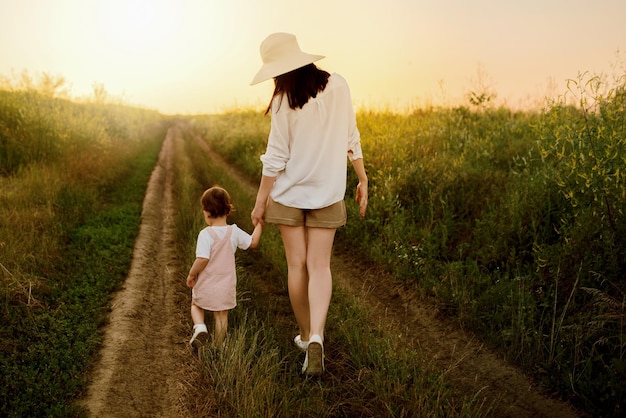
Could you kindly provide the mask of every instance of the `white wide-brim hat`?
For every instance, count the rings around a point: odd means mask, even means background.
[[[260,52],[263,63],[260,69],[254,77],[250,85],[254,85],[302,67],[324,58],[325,56],[309,54],[301,51],[295,36],[288,33],[273,33],[266,38],[260,45]]]

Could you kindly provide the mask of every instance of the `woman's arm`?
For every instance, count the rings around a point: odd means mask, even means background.
[[[359,158],[351,161],[352,164],[359,181],[356,191],[356,200],[359,204],[360,210],[360,216],[363,217],[365,216],[368,200],[368,180],[364,165],[363,158]]]
[[[272,177],[264,175],[262,175],[261,181],[259,187],[255,204],[254,208],[251,214],[251,219],[256,231],[256,226],[260,223],[263,227],[264,223],[264,215],[265,209],[270,192],[274,184],[276,177]]]

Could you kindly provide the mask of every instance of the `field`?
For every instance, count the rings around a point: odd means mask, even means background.
[[[454,323],[536,381],[543,390],[570,403],[580,414],[616,416],[624,413],[626,393],[625,324],[626,222],[623,203],[626,199],[626,134],[624,77],[610,84],[597,77],[573,80],[566,95],[576,100],[550,102],[542,112],[517,112],[476,102],[467,107],[418,109],[406,115],[376,110],[357,113],[370,183],[370,204],[365,221],[357,221],[356,206],[349,203],[349,223],[338,235],[337,260],[356,259],[365,271],[374,271],[385,289],[394,288],[403,296],[386,300],[389,312],[401,301],[423,305],[444,323]],[[177,213],[173,245],[178,255],[173,262],[182,288],[174,289],[181,312],[173,328],[186,339],[184,274],[192,259],[196,235],[203,222],[196,205],[199,192],[217,182],[232,190],[238,210],[233,220],[250,231],[249,214],[270,121],[255,110],[238,110],[222,114],[170,119],[151,111],[104,103],[76,103],[36,90],[0,90],[0,261],[2,386],[0,414],[11,416],[81,416],[83,404],[103,341],[113,293],[121,287],[130,270],[146,187],[168,130],[177,133],[174,140],[172,198]],[[284,293],[285,268],[276,231],[267,230],[258,253],[240,257],[240,307],[234,311],[229,351],[208,352],[201,367],[186,356],[183,342],[175,346],[185,368],[184,392],[211,394],[203,405],[183,393],[175,400],[177,410],[192,416],[255,410],[261,416],[315,415],[416,416],[488,416],[498,408],[497,398],[483,397],[479,388],[462,387],[460,380],[424,355],[429,344],[396,324],[372,321],[376,306],[358,297],[353,281],[338,279],[329,326],[337,348],[330,380],[308,383],[299,377],[289,337],[293,326]],[[414,336],[404,346],[401,331]],[[353,186],[349,186],[347,200],[353,201]]]
[[[624,203],[626,196],[626,132],[624,78],[609,88],[599,77],[581,78],[569,83],[568,98],[575,98],[575,106],[561,101],[550,103],[543,112],[519,112],[481,107],[419,110],[407,115],[380,112],[360,113],[358,119],[370,180],[370,206],[366,224],[350,223],[341,237],[348,246],[357,247],[361,255],[386,267],[396,278],[426,298],[435,298],[442,313],[452,316],[538,380],[591,413],[612,414],[624,409],[626,373],[624,327],[626,249]],[[215,148],[252,177],[259,171],[258,156],[263,151],[266,128],[257,128],[265,122],[258,115],[237,112],[207,123],[206,135],[215,138]]]

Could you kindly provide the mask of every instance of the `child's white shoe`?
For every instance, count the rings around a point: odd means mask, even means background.
[[[208,340],[208,332],[206,324],[197,324],[193,326],[194,332],[192,337],[189,342],[189,344],[196,348],[206,344]]]

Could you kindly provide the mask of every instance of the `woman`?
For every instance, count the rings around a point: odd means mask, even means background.
[[[313,62],[325,57],[302,52],[294,35],[285,33],[274,33],[261,42],[260,50],[263,64],[250,85],[273,78],[276,86],[265,114],[271,113],[271,128],[265,154],[261,156],[263,170],[255,205],[251,215],[253,225],[266,222],[277,224],[283,241],[288,268],[288,288],[291,303],[300,332],[293,341],[306,355],[302,371],[308,375],[321,375],[324,370],[324,329],[332,292],[330,261],[336,229],[346,224],[345,196],[347,159],[351,161],[359,181],[356,191],[356,199],[360,206],[360,216],[365,216],[368,193],[368,181],[364,166],[359,134],[348,85],[339,74],[331,74],[316,67]]]

